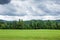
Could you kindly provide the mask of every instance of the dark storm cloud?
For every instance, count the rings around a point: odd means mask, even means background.
[[[12,0],[0,0],[0,4],[7,4]]]

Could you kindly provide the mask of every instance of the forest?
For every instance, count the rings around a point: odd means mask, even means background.
[[[34,20],[24,21],[20,19],[18,21],[14,20],[16,21],[4,21],[0,20],[0,29],[60,29],[60,20]]]

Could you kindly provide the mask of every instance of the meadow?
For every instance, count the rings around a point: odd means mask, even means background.
[[[60,30],[45,30],[42,29],[38,30],[0,30],[0,40],[60,40]]]

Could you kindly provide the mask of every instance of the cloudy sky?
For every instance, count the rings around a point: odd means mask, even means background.
[[[27,20],[36,19],[36,20],[40,19],[43,20],[56,20],[60,19],[60,0],[5,0],[7,1],[3,0],[0,0],[0,19],[7,20],[16,20],[20,19]]]

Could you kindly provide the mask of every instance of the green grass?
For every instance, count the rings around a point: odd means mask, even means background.
[[[0,40],[60,40],[60,30],[0,30]]]

